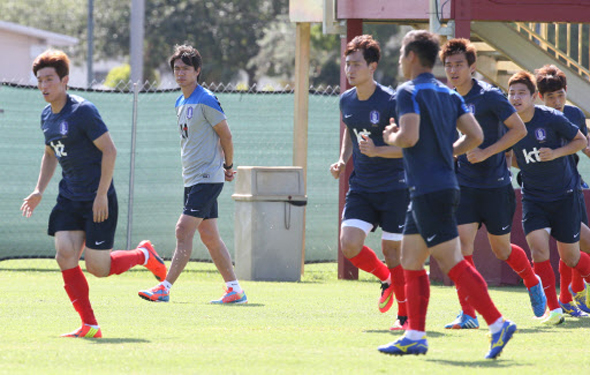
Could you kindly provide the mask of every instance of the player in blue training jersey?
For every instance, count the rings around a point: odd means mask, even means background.
[[[224,181],[232,181],[234,177],[233,164],[233,146],[232,135],[224,113],[218,100],[213,93],[199,85],[198,80],[202,67],[202,58],[197,49],[188,45],[177,45],[173,54],[169,59],[169,64],[174,73],[175,79],[182,91],[175,105],[181,144],[182,173],[184,182],[184,206],[183,211],[176,225],[176,247],[167,277],[153,288],[139,292],[140,297],[149,301],[168,302],[170,290],[190,259],[193,246],[193,239],[197,230],[213,261],[225,282],[225,292],[220,299],[210,302],[218,304],[241,304],[249,302],[236,277],[229,252],[219,233],[217,224],[218,212],[217,199],[222,190]]]
[[[572,158],[568,156],[586,147],[587,140],[577,127],[570,122],[560,111],[544,106],[533,105],[536,94],[535,79],[529,72],[521,71],[512,76],[509,81],[509,99],[526,125],[528,131],[527,136],[513,146],[516,162],[521,171],[523,185],[522,189],[523,227],[533,260],[535,273],[541,277],[547,299],[549,312],[543,320],[543,324],[554,325],[564,322],[563,311],[555,293],[555,277],[550,261],[549,235],[555,238],[560,257],[566,265],[578,271],[586,281],[590,281],[590,256],[580,251],[579,244],[581,225],[581,216],[579,198],[580,180]]]
[[[404,174],[401,148],[383,143],[383,131],[391,118],[395,117],[395,100],[393,91],[375,82],[373,77],[380,58],[380,46],[369,34],[356,37],[348,43],[345,53],[347,79],[353,88],[343,93],[340,100],[340,108],[343,120],[348,128],[344,131],[339,161],[329,167],[334,178],[339,178],[352,154],[354,169],[349,180],[349,188],[342,217],[340,241],[343,254],[357,267],[376,276],[382,283],[382,291],[379,301],[379,310],[386,313],[396,297],[398,305],[398,317],[391,330],[401,329],[405,327],[407,319],[403,273],[400,263],[400,247],[405,215],[409,200]],[[364,245],[365,237],[378,226],[382,226],[382,249],[387,266],[380,260],[372,249]]]
[[[30,217],[38,206],[59,162],[62,170],[62,178],[59,184],[59,194],[49,219],[48,234],[55,237],[56,260],[61,270],[65,289],[75,309],[81,317],[82,325],[76,331],[62,335],[62,337],[103,337],[90,303],[88,283],[79,265],[79,260],[83,252],[88,272],[98,277],[121,274],[137,264],[145,265],[160,281],[166,277],[166,267],[149,241],[142,241],[135,250],[110,252],[113,247],[118,214],[117,198],[113,181],[113,174],[116,156],[116,149],[106,126],[94,105],[81,97],[67,94],[69,75],[69,59],[63,51],[49,50],[38,56],[33,63],[33,71],[38,81],[38,87],[48,104],[41,114],[41,126],[45,139],[45,150],[42,160],[38,181],[35,190],[25,198],[21,208],[24,216]]]
[[[426,318],[430,293],[429,277],[424,268],[424,263],[430,254],[435,258],[443,272],[448,275],[459,289],[465,289],[466,297],[487,322],[492,336],[491,347],[485,358],[497,358],[516,330],[516,325],[502,317],[490,297],[484,279],[462,256],[459,242],[455,212],[459,199],[459,187],[454,168],[454,155],[461,155],[473,149],[483,141],[483,132],[474,117],[467,109],[461,96],[433,77],[432,70],[439,51],[439,39],[437,35],[423,30],[409,31],[403,39],[400,54],[400,64],[404,77],[412,80],[400,86],[397,91],[397,109],[399,124],[390,124],[384,133],[386,143],[401,147],[410,195],[410,206],[407,214],[403,233],[401,262],[404,270],[409,317],[409,327],[404,336],[393,342],[379,347],[379,351],[393,355],[425,354],[429,348],[425,334]],[[464,135],[455,141],[456,128]]]
[[[473,266],[474,243],[479,227],[485,223],[491,248],[497,258],[507,263],[523,280],[529,292],[530,299],[535,315],[540,317],[545,313],[546,301],[542,286],[522,248],[510,242],[511,227],[516,206],[515,196],[507,163],[505,151],[525,136],[527,132],[524,124],[514,108],[498,89],[484,82],[471,78],[476,68],[476,49],[469,40],[457,38],[448,41],[442,48],[440,55],[448,80],[463,98],[468,108],[474,115],[484,132],[484,141],[480,146],[458,157],[456,171],[461,193],[461,197],[457,213],[458,229],[462,253],[465,259]],[[480,328],[474,309],[465,298],[461,289],[457,289],[462,310],[456,320],[446,325],[445,328],[460,329]]]
[[[568,119],[572,123],[579,128],[583,135],[588,139],[588,132],[584,113],[576,106],[566,104],[567,94],[567,79],[565,74],[559,69],[553,65],[547,65],[535,71],[537,87],[539,96],[546,106],[550,107],[562,112]],[[559,266],[560,276],[560,289],[559,302],[564,312],[574,317],[587,316],[590,311],[586,299],[585,284],[583,279],[579,273],[566,266],[564,262],[560,260]],[[590,249],[590,229],[588,229],[588,219],[583,191],[580,188],[580,209],[582,220],[580,239],[580,248],[587,253]],[[576,167],[579,160],[578,153],[570,155],[574,158]],[[590,149],[588,146],[581,151],[590,157]],[[587,187],[581,178],[582,187]]]

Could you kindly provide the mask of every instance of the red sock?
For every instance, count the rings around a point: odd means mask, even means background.
[[[537,263],[536,261],[534,264],[534,271],[541,279],[545,294],[547,298],[547,305],[550,310],[560,308],[557,297],[556,290],[556,284],[555,275],[549,260]]]
[[[476,318],[476,314],[475,310],[468,301],[465,289],[456,287],[456,289],[461,307],[463,313],[473,318]],[[472,255],[468,255],[463,257],[469,264],[471,266],[475,268],[473,257]]]
[[[79,314],[83,323],[91,325],[98,325],[97,321],[94,315],[89,299],[89,289],[87,281],[80,267],[78,266],[74,268],[62,271],[62,275],[64,282],[64,287],[75,309]]]
[[[565,304],[572,301],[572,297],[569,292],[568,287],[572,280],[573,269],[569,267],[560,259],[559,263],[560,281],[560,288],[559,301]]]
[[[574,269],[583,277],[586,282],[590,282],[590,256],[587,254],[583,252],[580,253],[580,258],[578,264],[574,267],[572,268]]]
[[[415,271],[404,269],[404,276],[406,284],[405,289],[407,298],[408,320],[408,329],[425,332],[425,325],[430,293],[430,285],[428,276],[425,270]]]
[[[408,316],[407,307],[407,302],[405,292],[405,281],[403,268],[399,264],[397,267],[389,269],[391,276],[391,280],[396,300],[398,304],[398,316]]]
[[[455,265],[449,272],[448,275],[455,284],[458,291],[465,288],[466,299],[482,316],[488,325],[490,325],[502,317],[502,316],[495,306],[489,295],[486,282],[476,269],[470,265],[467,261],[463,260]]]
[[[572,291],[575,293],[581,292],[585,289],[584,280],[578,271],[572,269],[572,278],[571,283]]]
[[[382,281],[386,281],[390,274],[390,272],[386,265],[379,259],[373,250],[364,245],[359,254],[349,259],[353,265],[362,270],[366,272],[370,273],[374,275]]]
[[[515,244],[511,244],[512,251],[506,262],[522,279],[527,289],[537,285],[539,281],[534,273],[531,265],[523,249]]]
[[[111,253],[111,266],[110,271],[108,277],[114,274],[118,275],[125,272],[136,265],[145,263],[145,255],[142,250],[138,249],[133,250],[118,250]]]

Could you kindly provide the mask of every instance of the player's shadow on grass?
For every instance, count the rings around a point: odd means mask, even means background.
[[[95,344],[114,344],[135,343],[139,344],[144,343],[151,343],[152,341],[144,339],[136,338],[102,338],[98,339],[88,338],[82,338]]]
[[[404,331],[392,331],[388,329],[384,329],[380,330],[364,330],[363,333],[372,333],[389,334],[393,337],[398,336],[402,336],[404,333]],[[440,337],[446,335],[443,333],[432,331],[427,331],[426,334],[427,337],[430,338]]]
[[[525,365],[511,360],[502,360],[500,356],[498,359],[494,360],[489,359],[485,359],[474,361],[459,361],[440,359],[426,359],[426,361],[436,363],[445,366],[479,368],[506,368],[521,367]]]
[[[248,302],[247,304],[220,304],[216,305],[219,306],[221,308],[239,308],[258,307],[264,307],[265,305],[266,304],[258,303],[252,303]],[[208,305],[217,306],[214,304],[206,304]]]

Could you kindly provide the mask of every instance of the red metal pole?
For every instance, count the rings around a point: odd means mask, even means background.
[[[358,269],[349,260],[345,258],[341,250],[340,241],[340,220],[344,206],[345,201],[345,197],[349,187],[348,182],[349,177],[353,169],[352,162],[348,162],[346,166],[345,173],[339,177],[339,191],[338,240],[338,279],[358,280]],[[361,19],[349,19],[346,23],[346,37],[341,39],[341,56],[343,56],[347,43],[355,37],[363,34],[363,23]],[[341,57],[340,83],[341,93],[350,88],[345,73],[345,60]],[[341,144],[343,135],[346,130],[345,124],[341,120],[340,125],[340,142]]]

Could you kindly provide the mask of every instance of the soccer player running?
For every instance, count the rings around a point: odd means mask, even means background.
[[[455,214],[459,199],[459,188],[454,168],[454,155],[461,155],[477,147],[483,140],[483,132],[459,94],[448,88],[433,76],[432,70],[440,48],[438,35],[422,30],[409,31],[403,39],[400,54],[400,63],[403,76],[410,80],[397,89],[397,109],[399,124],[392,124],[385,129],[384,136],[386,143],[401,147],[410,195],[410,204],[406,218],[402,241],[401,260],[405,278],[409,317],[409,327],[404,336],[377,349],[383,353],[399,355],[416,354],[425,354],[429,348],[425,333],[426,318],[430,293],[429,277],[424,268],[424,263],[430,254],[434,257],[444,273],[448,275],[459,290],[464,289],[466,297],[487,322],[491,333],[491,346],[485,358],[496,359],[517,329],[515,324],[503,318],[490,298],[484,278],[462,257]],[[456,128],[464,135],[455,141]]]
[[[535,71],[537,88],[539,92],[539,96],[546,106],[553,108],[563,113],[570,122],[579,128],[583,135],[588,139],[588,132],[584,113],[576,106],[566,104],[567,94],[567,79],[565,73],[553,65],[546,65]],[[581,317],[588,316],[590,309],[586,300],[585,282],[579,273],[566,266],[561,259],[559,263],[560,281],[560,289],[559,302],[564,312],[574,317]],[[588,252],[590,248],[590,229],[588,229],[588,217],[582,188],[583,182],[579,191],[580,199],[580,209],[582,221],[580,237],[580,246],[582,251]],[[574,152],[573,157],[576,167],[579,160],[578,154]],[[588,146],[581,151],[590,157],[590,150]]]
[[[347,79],[353,88],[343,93],[340,99],[342,118],[347,127],[343,137],[339,160],[330,166],[330,171],[336,180],[344,170],[346,164],[352,155],[354,170],[349,179],[350,188],[347,194],[342,220],[340,241],[343,254],[358,268],[374,275],[382,281],[382,290],[379,302],[379,310],[383,313],[389,310],[395,297],[398,304],[398,317],[391,330],[405,329],[407,319],[403,272],[400,262],[401,235],[404,223],[405,214],[409,201],[409,196],[404,174],[401,148],[383,143],[383,131],[389,123],[389,119],[395,116],[395,100],[393,91],[375,82],[374,76],[380,57],[380,45],[369,35],[361,35],[349,42],[345,51]],[[378,258],[374,251],[364,244],[365,237],[378,226],[382,227],[382,249],[387,266]]]
[[[485,223],[491,248],[497,258],[507,263],[523,280],[528,290],[531,304],[535,315],[540,318],[545,313],[546,300],[540,280],[534,273],[524,250],[518,246],[510,243],[510,235],[516,204],[510,173],[504,152],[525,136],[527,132],[524,124],[511,104],[498,89],[487,83],[471,78],[476,68],[476,49],[468,39],[450,39],[442,48],[440,56],[448,80],[463,98],[468,108],[474,115],[484,134],[484,141],[480,146],[458,157],[456,171],[461,193],[461,199],[456,213],[460,243],[463,256],[471,265],[475,267],[473,260],[474,244],[479,227]],[[474,309],[466,299],[462,289],[458,289],[459,299],[462,309],[455,321],[448,324],[444,328],[461,329],[477,329],[479,325]]]
[[[535,273],[540,276],[545,290],[549,312],[542,321],[543,324],[556,325],[564,322],[563,311],[558,301],[555,290],[555,276],[550,263],[550,254],[549,239],[550,235],[555,238],[560,258],[565,264],[579,272],[586,281],[590,281],[590,256],[580,251],[579,243],[581,226],[581,213],[579,199],[580,179],[572,157],[566,157],[586,147],[587,140],[577,127],[570,122],[562,113],[554,109],[534,104],[536,93],[535,78],[528,72],[522,71],[513,75],[509,80],[509,99],[526,125],[528,131],[527,136],[513,146],[516,162],[521,171],[523,186],[522,190],[523,228],[533,259]]]
[[[136,265],[145,265],[159,281],[166,277],[166,266],[149,241],[142,241],[134,251],[112,251],[118,215],[117,198],[113,181],[113,174],[117,152],[108,130],[95,106],[90,102],[78,96],[68,94],[67,89],[69,77],[69,58],[63,51],[49,50],[35,58],[32,69],[38,81],[38,87],[48,105],[43,110],[41,116],[41,126],[45,139],[45,149],[35,190],[25,198],[21,208],[24,216],[30,217],[39,204],[59,162],[62,172],[57,202],[50,215],[47,234],[55,237],[56,260],[61,270],[65,289],[75,309],[83,321],[80,328],[61,337],[74,337],[101,338],[102,334],[90,303],[88,283],[79,265],[79,258],[84,254],[87,271],[99,278],[121,273]]]
[[[237,304],[248,303],[247,298],[236,277],[229,252],[219,233],[217,224],[218,212],[217,199],[222,190],[224,182],[234,180],[232,135],[224,113],[218,100],[212,92],[199,85],[198,80],[202,67],[202,58],[197,49],[188,45],[177,45],[173,54],[169,59],[169,63],[174,73],[175,79],[182,91],[175,105],[180,136],[184,186],[184,206],[183,211],[176,225],[176,247],[166,279],[151,289],[138,292],[141,298],[151,301],[169,302],[170,290],[190,259],[194,235],[198,229],[201,240],[208,250],[214,263],[226,283],[225,292],[220,299],[211,301],[211,303],[226,304],[230,303]]]

